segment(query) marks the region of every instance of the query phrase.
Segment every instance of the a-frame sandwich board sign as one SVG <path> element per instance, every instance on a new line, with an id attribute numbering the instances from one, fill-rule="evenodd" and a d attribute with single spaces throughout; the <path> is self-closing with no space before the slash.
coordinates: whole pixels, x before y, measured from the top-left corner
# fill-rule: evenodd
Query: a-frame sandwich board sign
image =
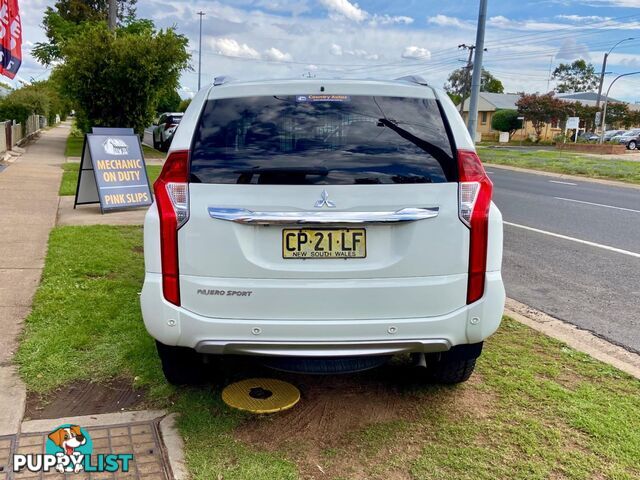
<path id="1" fill-rule="evenodd" d="M 85 135 L 74 204 L 74 209 L 79 205 L 100 203 L 101 213 L 110 211 L 149 206 L 152 202 L 152 195 L 139 137 L 130 128 L 108 128 L 94 127 L 92 133 Z"/>

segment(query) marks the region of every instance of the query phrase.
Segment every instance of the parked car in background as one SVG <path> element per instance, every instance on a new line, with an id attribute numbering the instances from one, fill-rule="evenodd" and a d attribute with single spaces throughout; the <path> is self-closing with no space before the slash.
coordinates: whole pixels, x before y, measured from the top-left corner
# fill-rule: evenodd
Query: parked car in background
<path id="1" fill-rule="evenodd" d="M 633 129 L 618 137 L 618 143 L 626 146 L 630 150 L 636 150 L 640 141 L 640 129 Z"/>
<path id="2" fill-rule="evenodd" d="M 412 76 L 394 81 L 352 80 L 302 80 L 246 82 L 218 81 L 198 92 L 185 113 L 155 187 L 155 202 L 146 214 L 144 226 L 145 277 L 141 297 L 142 314 L 148 332 L 155 338 L 164 373 L 170 383 L 181 384 L 205 381 L 223 356 L 250 355 L 275 368 L 320 373 L 360 370 L 380 365 L 396 354 L 411 354 L 427 381 L 455 383 L 469 379 L 485 340 L 498 329 L 506 299 L 501 273 L 503 230 L 501 213 L 492 201 L 493 188 L 462 120 L 447 94 Z"/>
<path id="3" fill-rule="evenodd" d="M 617 130 L 607 130 L 604 135 L 603 140 L 605 142 L 607 142 L 611 141 L 614 137 L 622 135 L 627 132 L 624 130 L 619 129 Z"/>
<path id="4" fill-rule="evenodd" d="M 163 113 L 154 125 L 153 132 L 153 144 L 154 148 L 164 151 L 168 150 L 176 130 L 184 114 L 177 112 L 171 113 Z"/>
<path id="5" fill-rule="evenodd" d="M 590 141 L 594 141 L 598 139 L 600 137 L 593 132 L 592 132 L 583 131 L 578 134 L 578 139 L 580 140 L 589 142 Z"/>

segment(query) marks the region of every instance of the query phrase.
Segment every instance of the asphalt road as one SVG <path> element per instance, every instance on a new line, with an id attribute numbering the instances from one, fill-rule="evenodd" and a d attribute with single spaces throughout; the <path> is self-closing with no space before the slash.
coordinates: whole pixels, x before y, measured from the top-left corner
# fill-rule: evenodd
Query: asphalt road
<path id="1" fill-rule="evenodd" d="M 503 274 L 508 296 L 553 316 L 576 325 L 640 354 L 640 189 L 617 187 L 586 181 L 580 181 L 512 171 L 486 166 L 495 187 L 494 200 L 503 213 L 505 236 Z"/>

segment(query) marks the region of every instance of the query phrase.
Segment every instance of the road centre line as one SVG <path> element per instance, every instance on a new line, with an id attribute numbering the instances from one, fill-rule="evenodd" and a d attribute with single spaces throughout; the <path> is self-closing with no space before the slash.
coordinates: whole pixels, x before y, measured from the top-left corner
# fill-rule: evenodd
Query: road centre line
<path id="1" fill-rule="evenodd" d="M 554 197 L 555 199 L 572 202 L 602 207 L 626 211 L 637 213 L 640 213 L 640 210 L 637 210 L 628 208 L 609 205 L 590 202 L 560 197 Z"/>
<path id="2" fill-rule="evenodd" d="M 601 244 L 580 239 L 559 234 L 526 226 L 505 221 L 504 224 L 510 226 L 558 238 L 571 241 L 582 244 L 626 255 L 637 258 L 640 258 L 640 253 L 633 252 Z"/>
<path id="3" fill-rule="evenodd" d="M 564 185 L 577 186 L 577 184 L 575 183 L 561 181 L 549 180 L 549 183 L 563 184 Z"/>

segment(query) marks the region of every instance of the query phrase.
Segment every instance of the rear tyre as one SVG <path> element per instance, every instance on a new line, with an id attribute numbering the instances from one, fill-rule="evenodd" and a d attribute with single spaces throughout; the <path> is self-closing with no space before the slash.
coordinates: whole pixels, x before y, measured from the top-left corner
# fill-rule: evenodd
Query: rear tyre
<path id="1" fill-rule="evenodd" d="M 432 354 L 426 357 L 428 379 L 433 383 L 450 384 L 454 384 L 461 383 L 469 379 L 475 368 L 477 358 L 481 355 L 483 342 L 473 344 L 455 346 L 448 351 L 440 353 Z"/>
<path id="2" fill-rule="evenodd" d="M 636 141 L 633 141 L 633 140 L 628 143 L 628 149 L 631 150 L 636 150 L 637 146 L 637 145 Z"/>
<path id="3" fill-rule="evenodd" d="M 208 365 L 204 364 L 204 357 L 191 348 L 168 346 L 156 341 L 157 350 L 162 364 L 163 373 L 166 379 L 170 384 L 178 386 L 183 385 L 200 385 L 206 383 L 211 379 L 211 373 Z"/>
<path id="4" fill-rule="evenodd" d="M 449 384 L 455 384 L 464 382 L 468 380 L 474 371 L 477 359 L 471 359 L 467 360 L 463 360 L 439 362 L 432 366 L 427 366 L 430 368 L 429 377 L 434 383 Z"/>

